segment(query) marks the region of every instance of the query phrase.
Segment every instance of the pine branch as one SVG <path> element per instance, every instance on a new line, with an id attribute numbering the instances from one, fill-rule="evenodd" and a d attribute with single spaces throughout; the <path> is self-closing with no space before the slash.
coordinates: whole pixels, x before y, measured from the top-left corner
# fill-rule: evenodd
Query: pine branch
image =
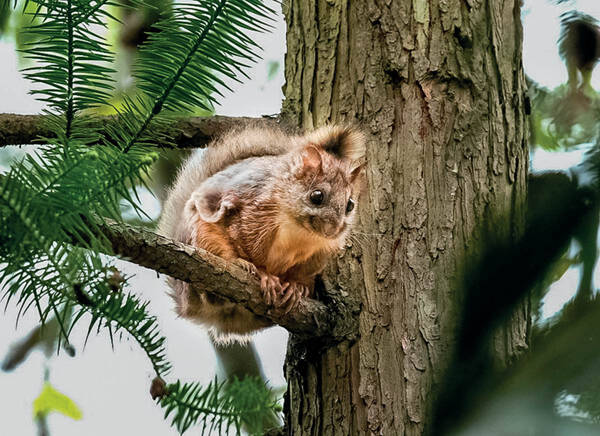
<path id="1" fill-rule="evenodd" d="M 158 132 L 173 136 L 173 143 L 182 149 L 204 147 L 217 135 L 234 127 L 249 123 L 258 122 L 270 124 L 281 122 L 278 116 L 259 118 L 214 116 L 212 117 L 191 117 L 174 120 L 168 132 Z M 11 145 L 39 144 L 46 143 L 56 137 L 44 122 L 47 116 L 40 115 L 0 114 L 0 147 Z M 105 126 L 115 118 L 110 116 L 97 117 L 90 121 L 90 126 L 95 130 L 103 132 Z"/>
<path id="2" fill-rule="evenodd" d="M 182 383 L 178 381 L 167 386 L 162 380 L 155 379 L 153 386 L 158 402 L 165 411 L 165 419 L 169 418 L 176 429 L 182 434 L 198 421 L 198 417 L 202 415 L 206 416 L 202 423 L 200 434 L 230 434 L 230 430 L 234 430 L 236 434 L 241 435 L 243 425 L 249 435 L 257 435 L 262 434 L 264 418 L 274 412 L 280 410 L 270 390 L 261 379 L 253 377 L 247 377 L 242 380 L 236 378 L 226 382 L 220 382 L 216 379 L 205 387 L 197 383 Z"/>
<path id="3" fill-rule="evenodd" d="M 190 283 L 199 290 L 215 294 L 241 304 L 255 314 L 269 319 L 293 333 L 306 338 L 324 337 L 334 341 L 348 338 L 354 334 L 357 326 L 352 316 L 335 316 L 336 311 L 320 302 L 312 299 L 303 299 L 297 309 L 285 315 L 281 312 L 272 310 L 263 300 L 258 280 L 238 266 L 230 263 L 206 251 L 170 239 L 146 230 L 108 220 L 103 224 L 97 224 L 100 230 L 112 245 L 113 253 L 142 266 L 152 269 Z"/>
<path id="4" fill-rule="evenodd" d="M 125 154 L 135 147 L 154 145 L 157 140 L 156 129 L 168 128 L 171 120 L 165 116 L 192 111 L 196 108 L 212 111 L 216 100 L 214 94 L 221 95 L 219 88 L 229 89 L 224 80 L 228 78 L 239 81 L 237 74 L 244 74 L 244 69 L 257 59 L 260 48 L 245 32 L 262 32 L 270 28 L 274 11 L 260 0 L 200 0 L 202 1 L 180 3 L 171 16 L 165 17 L 153 26 L 160 31 L 149 35 L 147 42 L 140 47 L 136 64 L 133 70 L 133 76 L 140 94 L 134 97 L 124 96 L 122 107 L 118 109 L 117 123 L 107 130 L 106 144 L 118 145 Z M 161 140 L 166 143 L 170 143 L 171 138 L 165 135 Z"/>

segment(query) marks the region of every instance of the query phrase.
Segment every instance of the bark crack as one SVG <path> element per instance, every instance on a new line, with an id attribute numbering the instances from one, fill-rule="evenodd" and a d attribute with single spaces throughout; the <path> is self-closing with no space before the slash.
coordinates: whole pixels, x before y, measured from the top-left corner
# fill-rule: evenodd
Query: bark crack
<path id="1" fill-rule="evenodd" d="M 311 85 L 310 102 L 308 106 L 311 112 L 311 125 L 314 126 L 319 122 L 316 118 L 318 108 L 315 108 L 316 101 L 315 96 L 319 94 L 318 91 L 318 63 L 319 65 L 318 58 L 319 51 L 318 49 L 320 33 L 318 16 L 319 18 L 319 13 L 318 0 L 314 2 L 314 28 L 316 33 L 315 37 L 314 54 L 314 62 L 312 74 Z"/>

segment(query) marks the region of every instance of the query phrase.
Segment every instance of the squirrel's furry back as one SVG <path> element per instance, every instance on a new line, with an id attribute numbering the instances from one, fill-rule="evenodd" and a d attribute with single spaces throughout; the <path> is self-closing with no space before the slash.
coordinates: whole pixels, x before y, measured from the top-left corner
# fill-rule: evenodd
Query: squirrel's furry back
<path id="1" fill-rule="evenodd" d="M 203 181 L 220 171 L 242 160 L 254 157 L 281 155 L 310 143 L 318 145 L 329 152 L 341 158 L 346 158 L 353 161 L 362 159 L 364 155 L 364 138 L 361 132 L 351 126 L 335 125 L 325 126 L 304 135 L 290 135 L 277 126 L 260 126 L 253 123 L 232 129 L 218 138 L 205 149 L 197 153 L 184 163 L 167 197 L 158 229 L 160 234 L 185 242 L 185 235 L 181 234 L 179 222 L 186 203 L 194 192 Z"/>
<path id="2" fill-rule="evenodd" d="M 248 158 L 262 156 L 283 154 L 297 146 L 295 139 L 276 127 L 263 127 L 250 125 L 234 128 L 218 138 L 205 149 L 197 152 L 182 166 L 169 193 L 163 208 L 163 212 L 158 228 L 159 233 L 182 241 L 182 235 L 178 235 L 178 222 L 181 218 L 181 213 L 192 194 L 204 180 L 235 163 Z"/>

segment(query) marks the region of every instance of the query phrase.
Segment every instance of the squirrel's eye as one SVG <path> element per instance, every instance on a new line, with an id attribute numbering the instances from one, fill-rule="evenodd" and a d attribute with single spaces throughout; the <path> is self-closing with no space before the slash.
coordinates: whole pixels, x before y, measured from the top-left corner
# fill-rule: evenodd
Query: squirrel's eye
<path id="1" fill-rule="evenodd" d="M 355 202 L 351 199 L 349 199 L 346 208 L 346 214 L 350 213 L 354 208 L 355 204 Z"/>
<path id="2" fill-rule="evenodd" d="M 318 190 L 314 190 L 310 195 L 310 201 L 315 205 L 320 205 L 322 204 L 324 199 L 324 195 L 322 191 Z"/>

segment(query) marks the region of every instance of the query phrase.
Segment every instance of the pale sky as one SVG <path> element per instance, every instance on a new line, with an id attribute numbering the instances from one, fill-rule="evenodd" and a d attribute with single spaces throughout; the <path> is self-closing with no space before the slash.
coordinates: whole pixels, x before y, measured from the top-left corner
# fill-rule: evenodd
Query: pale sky
<path id="1" fill-rule="evenodd" d="M 113 353 L 107 335 L 92 336 L 85 350 L 81 350 L 82 330 L 73 339 L 79 353 L 75 359 L 63 355 L 51 360 L 51 380 L 55 387 L 71 397 L 82 409 L 84 418 L 78 423 L 62 416 L 50 416 L 51 434 L 65 436 L 75 435 L 102 436 L 107 434 L 157 436 L 176 434 L 162 418 L 162 411 L 153 402 L 148 394 L 152 373 L 146 357 L 132 340 L 117 343 Z M 157 279 L 154 272 L 119 261 L 119 266 L 136 275 L 131 288 L 151 301 L 152 311 L 159 317 L 163 333 L 168 339 L 168 356 L 174 366 L 172 376 L 186 380 L 210 381 L 215 373 L 216 358 L 202 328 L 175 318 L 163 278 Z M 566 71 L 557 53 L 556 42 L 559 30 L 558 17 L 564 11 L 574 7 L 600 18 L 600 2 L 596 0 L 579 1 L 557 6 L 546 0 L 528 0 L 524 10 L 524 64 L 527 74 L 542 85 L 553 87 L 566 81 Z M 227 97 L 217 109 L 219 114 L 255 116 L 278 113 L 281 105 L 283 78 L 282 68 L 285 40 L 283 20 L 281 16 L 273 34 L 256 36 L 256 41 L 266 49 L 263 58 L 250 72 L 251 80 L 246 80 L 242 86 L 234 85 L 235 92 Z M 35 435 L 35 429 L 31 414 L 31 404 L 41 389 L 45 357 L 37 351 L 23 366 L 8 374 L 0 372 L 0 417 L 3 429 L 13 435 Z M 23 113 L 38 113 L 43 107 L 26 93 L 30 86 L 19 74 L 12 41 L 0 40 L 0 84 L 0 112 Z M 284 385 L 282 370 L 287 334 L 279 327 L 257 335 L 256 340 L 265 371 L 273 386 Z M 4 356 L 10 343 L 21 336 L 37 323 L 37 319 L 33 311 L 22 320 L 17 333 L 14 328 L 15 310 L 10 306 L 5 315 L 0 315 L 0 357 Z M 544 315 L 549 316 L 561 307 L 576 287 L 579 272 L 572 270 L 553 286 L 545 302 Z M 582 157 L 576 153 L 538 153 L 533 163 L 534 168 L 564 168 L 577 163 Z M 268 61 L 279 61 L 281 66 L 275 79 L 266 81 Z M 600 90 L 600 77 L 595 73 L 593 80 L 594 87 Z"/>

